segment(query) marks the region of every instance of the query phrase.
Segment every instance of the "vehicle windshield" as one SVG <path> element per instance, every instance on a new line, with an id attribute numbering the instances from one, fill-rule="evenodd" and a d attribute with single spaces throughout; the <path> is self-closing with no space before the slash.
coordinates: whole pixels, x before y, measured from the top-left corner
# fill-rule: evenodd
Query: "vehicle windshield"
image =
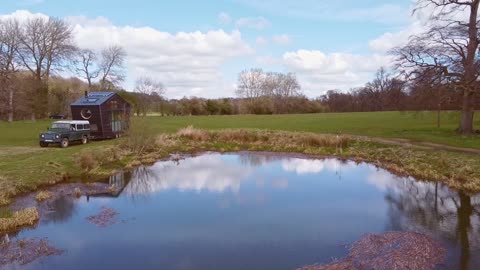
<path id="1" fill-rule="evenodd" d="M 68 123 L 53 123 L 51 128 L 54 129 L 68 129 L 70 128 L 70 124 Z"/>

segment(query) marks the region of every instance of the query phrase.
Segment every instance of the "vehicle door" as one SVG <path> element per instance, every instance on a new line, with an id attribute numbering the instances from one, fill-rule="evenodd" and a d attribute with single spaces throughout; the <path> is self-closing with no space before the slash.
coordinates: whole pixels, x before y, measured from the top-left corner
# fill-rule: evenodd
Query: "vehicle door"
<path id="1" fill-rule="evenodd" d="M 71 141 L 75 141 L 80 139 L 80 134 L 79 136 L 80 131 L 78 129 L 78 125 L 74 124 L 71 124 L 69 135 L 69 140 Z"/>

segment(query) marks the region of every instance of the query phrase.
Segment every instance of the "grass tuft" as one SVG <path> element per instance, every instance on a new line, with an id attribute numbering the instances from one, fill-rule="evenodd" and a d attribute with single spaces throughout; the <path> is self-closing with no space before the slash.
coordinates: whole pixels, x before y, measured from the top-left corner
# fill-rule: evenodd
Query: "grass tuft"
<path id="1" fill-rule="evenodd" d="M 185 138 L 196 141 L 205 141 L 209 140 L 210 136 L 209 132 L 204 130 L 194 128 L 193 126 L 188 126 L 188 127 L 180 129 L 176 134 L 182 138 Z"/>
<path id="2" fill-rule="evenodd" d="M 13 213 L 11 217 L 4 218 L 0 218 L 0 233 L 8 232 L 12 232 L 22 227 L 27 226 L 34 226 L 38 222 L 39 218 L 39 214 L 36 208 L 32 207 L 33 208 L 27 208 Z"/>
<path id="3" fill-rule="evenodd" d="M 53 198 L 53 194 L 47 191 L 41 191 L 37 193 L 36 198 L 35 196 L 36 201 L 41 202 L 48 200 L 52 198 Z"/>

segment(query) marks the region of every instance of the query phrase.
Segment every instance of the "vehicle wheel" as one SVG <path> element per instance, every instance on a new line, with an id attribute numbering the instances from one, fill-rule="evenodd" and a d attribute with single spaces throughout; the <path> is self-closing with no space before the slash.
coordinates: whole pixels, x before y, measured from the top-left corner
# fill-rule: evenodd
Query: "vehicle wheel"
<path id="1" fill-rule="evenodd" d="M 40 147 L 48 147 L 49 144 L 45 142 L 40 142 Z"/>
<path id="2" fill-rule="evenodd" d="M 64 138 L 60 143 L 60 146 L 63 148 L 65 148 L 69 146 L 69 142 L 68 138 Z"/>
<path id="3" fill-rule="evenodd" d="M 82 145 L 83 144 L 87 144 L 88 143 L 88 139 L 87 136 L 83 136 L 81 140 Z"/>

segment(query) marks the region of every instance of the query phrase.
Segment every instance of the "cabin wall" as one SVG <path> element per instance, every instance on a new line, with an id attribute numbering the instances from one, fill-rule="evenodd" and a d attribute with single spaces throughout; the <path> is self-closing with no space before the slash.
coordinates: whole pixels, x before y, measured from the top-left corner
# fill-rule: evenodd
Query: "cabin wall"
<path id="1" fill-rule="evenodd" d="M 91 132 L 92 136 L 103 138 L 115 138 L 117 134 L 121 134 L 128 128 L 130 120 L 131 105 L 118 95 L 115 95 L 100 105 L 71 106 L 73 120 L 86 120 L 90 121 L 91 125 L 97 125 L 97 130 Z M 92 115 L 89 119 L 84 119 L 81 114 L 81 111 L 86 108 L 91 109 Z M 116 121 L 112 123 L 112 115 Z M 117 128 L 120 126 L 121 130 Z"/>
<path id="2" fill-rule="evenodd" d="M 102 120 L 100 116 L 100 106 L 96 105 L 91 105 L 93 106 L 71 106 L 72 118 L 72 120 L 86 120 L 90 122 L 90 126 L 92 130 L 91 135 L 95 137 L 102 137 L 103 135 L 104 129 L 102 124 Z M 83 118 L 81 113 L 83 109 L 88 109 L 90 110 L 92 114 L 90 118 L 88 119 Z M 96 129 L 95 131 L 95 127 L 96 125 Z"/>

